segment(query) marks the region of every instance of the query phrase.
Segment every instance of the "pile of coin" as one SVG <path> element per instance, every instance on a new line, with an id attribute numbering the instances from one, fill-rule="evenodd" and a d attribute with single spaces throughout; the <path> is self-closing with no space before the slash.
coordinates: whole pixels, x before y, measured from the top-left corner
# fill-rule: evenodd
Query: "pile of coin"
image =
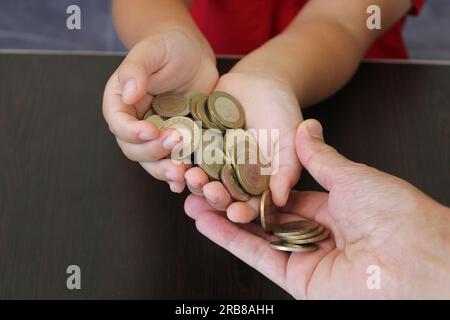
<path id="1" fill-rule="evenodd" d="M 278 220 L 281 213 L 279 213 L 277 208 L 273 204 L 270 190 L 266 190 L 261 197 L 260 216 L 261 225 L 266 233 L 272 233 L 280 239 L 279 241 L 274 241 L 270 243 L 271 247 L 278 250 L 292 252 L 308 252 L 318 250 L 317 242 L 327 239 L 329 235 L 329 231 L 324 227 L 314 221 L 308 220 L 302 220 L 279 224 Z"/>
<path id="2" fill-rule="evenodd" d="M 232 96 L 224 92 L 217 91 L 209 95 L 199 93 L 191 94 L 187 96 L 173 93 L 167 93 L 155 96 L 152 101 L 152 108 L 145 114 L 144 119 L 152 122 L 162 130 L 170 128 L 176 129 L 183 137 L 182 146 L 172 152 L 171 157 L 176 160 L 183 160 L 188 159 L 203 170 L 211 179 L 221 181 L 228 190 L 232 198 L 239 201 L 247 201 L 253 196 L 259 196 L 269 188 L 270 176 L 261 173 L 263 167 L 266 163 L 262 158 L 255 137 L 243 129 L 245 124 L 245 113 L 240 103 Z"/>
<path id="3" fill-rule="evenodd" d="M 187 159 L 200 167 L 212 180 L 221 181 L 235 201 L 248 201 L 253 196 L 261 196 L 260 215 L 260 223 L 266 233 L 272 233 L 282 240 L 271 242 L 270 246 L 275 249 L 292 252 L 304 252 L 313 251 L 318 248 L 316 243 L 328 237 L 329 231 L 315 222 L 305 220 L 279 224 L 277 220 L 279 215 L 278 209 L 273 205 L 271 194 L 269 189 L 270 175 L 262 174 L 262 168 L 268 164 L 260 152 L 255 136 L 243 129 L 245 124 L 245 113 L 240 103 L 232 96 L 224 92 L 217 91 L 209 95 L 197 93 L 186 96 L 173 93 L 166 93 L 154 97 L 152 101 L 152 108 L 145 114 L 144 119 L 152 122 L 162 130 L 170 128 L 176 129 L 183 137 L 183 141 L 180 153 L 172 152 L 171 159 L 182 160 Z M 212 160 L 207 158 L 212 155 Z"/>

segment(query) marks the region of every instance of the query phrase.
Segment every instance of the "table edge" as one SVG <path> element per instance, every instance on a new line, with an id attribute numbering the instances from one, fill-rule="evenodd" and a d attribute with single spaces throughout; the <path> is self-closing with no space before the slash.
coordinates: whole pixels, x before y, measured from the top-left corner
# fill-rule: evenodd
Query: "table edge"
<path id="1" fill-rule="evenodd" d="M 111 52 L 113 51 L 78 50 L 74 51 L 62 50 L 17 49 L 0 49 L 0 54 L 34 55 L 55 55 L 59 56 L 63 55 L 72 56 L 76 55 L 83 56 L 106 56 L 121 57 L 125 56 L 127 52 L 125 51 Z M 450 66 L 450 60 L 417 59 L 406 59 L 408 60 L 400 59 L 363 59 L 363 62 L 368 63 L 393 64 L 420 65 L 427 65 Z M 239 59 L 243 57 L 242 55 L 217 55 L 217 58 L 222 59 Z"/>

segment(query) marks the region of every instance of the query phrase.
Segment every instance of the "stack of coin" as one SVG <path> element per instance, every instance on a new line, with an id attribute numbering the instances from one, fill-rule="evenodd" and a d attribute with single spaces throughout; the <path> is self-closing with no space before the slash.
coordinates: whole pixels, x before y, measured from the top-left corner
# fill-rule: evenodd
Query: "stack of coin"
<path id="1" fill-rule="evenodd" d="M 304 252 L 313 251 L 318 248 L 316 243 L 328 237 L 329 231 L 315 222 L 305 220 L 279 224 L 278 219 L 279 214 L 278 209 L 274 206 L 269 188 L 270 176 L 261 174 L 264 163 L 255 137 L 248 131 L 242 129 L 245 124 L 245 116 L 243 108 L 235 98 L 224 92 L 215 92 L 211 95 L 199 94 L 192 94 L 187 96 L 171 93 L 162 94 L 154 97 L 152 101 L 152 108 L 145 114 L 144 119 L 152 122 L 162 130 L 170 128 L 176 129 L 183 137 L 183 142 L 180 148 L 183 152 L 177 154 L 172 152 L 172 158 L 180 160 L 193 156 L 194 162 L 213 180 L 218 180 L 222 182 L 234 200 L 241 201 L 248 201 L 253 196 L 261 196 L 260 215 L 260 223 L 266 233 L 272 233 L 282 240 L 269 243 L 274 249 L 292 252 Z"/>
<path id="2" fill-rule="evenodd" d="M 277 250 L 292 252 L 308 252 L 316 250 L 318 247 L 316 243 L 323 240 L 327 239 L 329 235 L 329 231 L 315 221 L 305 220 L 294 221 L 281 224 L 278 222 L 280 214 L 272 202 L 270 190 L 266 190 L 261 197 L 260 214 L 260 223 L 266 233 L 272 233 L 282 240 L 269 243 L 271 247 Z"/>
<path id="3" fill-rule="evenodd" d="M 245 113 L 240 103 L 232 96 L 224 92 L 217 91 L 208 96 L 200 93 L 191 94 L 186 96 L 173 93 L 165 93 L 154 97 L 152 101 L 152 108 L 145 114 L 144 119 L 152 122 L 162 130 L 170 128 L 176 129 L 183 137 L 183 144 L 176 149 L 181 152 L 172 152 L 172 158 L 178 160 L 187 159 L 193 155 L 194 164 L 198 165 L 212 180 L 222 181 L 233 199 L 239 201 L 247 201 L 253 196 L 259 196 L 269 188 L 270 176 L 261 174 L 264 165 L 261 161 L 262 156 L 259 150 L 256 138 L 247 131 L 243 130 L 245 123 Z"/>

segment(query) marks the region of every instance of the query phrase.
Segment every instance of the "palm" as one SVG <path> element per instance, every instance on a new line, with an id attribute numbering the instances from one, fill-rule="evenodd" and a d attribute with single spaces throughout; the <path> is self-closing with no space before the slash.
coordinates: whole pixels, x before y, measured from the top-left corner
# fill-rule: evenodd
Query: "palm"
<path id="1" fill-rule="evenodd" d="M 407 241 L 408 232 L 398 233 L 399 227 L 404 224 L 405 216 L 400 213 L 408 211 L 407 204 L 404 209 L 397 203 L 407 202 L 408 197 L 400 198 L 395 193 L 402 181 L 372 169 L 362 167 L 352 173 L 343 173 L 346 177 L 342 183 L 337 183 L 329 194 L 322 192 L 292 192 L 288 202 L 282 211 L 293 213 L 279 216 L 279 223 L 305 218 L 314 220 L 322 224 L 332 231 L 333 236 L 319 243 L 319 250 L 311 253 L 296 253 L 288 254 L 270 249 L 266 242 L 275 239 L 263 233 L 260 227 L 254 224 L 237 226 L 229 221 L 209 206 L 202 198 L 191 196 L 186 200 L 186 211 L 197 220 L 197 227 L 204 235 L 216 242 L 264 274 L 287 291 L 297 298 L 379 298 L 400 294 L 392 276 L 392 272 L 396 265 L 395 260 L 398 254 L 397 248 Z M 384 281 L 381 290 L 369 290 L 366 283 L 369 276 L 367 270 L 369 266 L 376 265 L 384 269 L 388 263 L 390 267 L 382 276 L 393 281 Z M 374 202 L 374 195 L 384 197 L 386 201 L 370 206 L 366 204 Z M 399 214 L 395 216 L 385 214 L 395 209 Z M 366 175 L 369 182 L 363 182 Z"/>
<path id="2" fill-rule="evenodd" d="M 284 84 L 276 80 L 259 75 L 253 75 L 235 72 L 231 72 L 220 78 L 216 90 L 224 91 L 229 93 L 238 99 L 245 109 L 246 123 L 247 129 L 264 129 L 268 130 L 272 129 L 279 130 L 279 141 L 272 141 L 275 145 L 274 152 L 278 147 L 278 153 L 279 163 L 279 173 L 273 177 L 271 187 L 275 191 L 274 200 L 277 204 L 282 205 L 285 200 L 278 191 L 282 191 L 286 193 L 298 181 L 300 170 L 300 164 L 295 153 L 294 141 L 297 127 L 302 118 L 301 111 L 295 96 L 290 92 Z"/>
<path id="3" fill-rule="evenodd" d="M 304 207 L 316 209 L 303 214 L 308 218 L 313 219 L 326 226 L 332 231 L 333 237 L 321 242 L 319 250 L 311 254 L 292 254 L 287 257 L 285 277 L 286 290 L 297 298 L 320 299 L 327 298 L 372 298 L 377 297 L 378 291 L 370 291 L 366 286 L 367 275 L 366 270 L 371 265 L 379 265 L 378 257 L 373 253 L 364 249 L 367 239 L 367 235 L 361 235 L 361 239 L 354 242 L 349 241 L 348 234 L 357 231 L 344 226 L 348 224 L 333 217 L 341 216 L 339 208 L 344 206 L 341 200 L 336 201 L 332 199 L 342 199 L 337 196 L 331 199 L 327 193 L 308 193 L 308 203 L 299 211 L 304 211 Z M 289 215 L 283 219 L 296 220 L 298 216 Z M 306 194 L 299 193 L 295 195 L 300 197 Z"/>
<path id="4" fill-rule="evenodd" d="M 333 238 L 323 242 L 317 252 L 310 256 L 299 254 L 291 254 L 287 264 L 286 281 L 289 285 L 288 291 L 296 297 L 319 298 L 383 298 L 401 295 L 392 274 L 397 265 L 398 249 L 408 243 L 408 238 L 413 232 L 400 232 L 411 218 L 407 213 L 411 211 L 408 193 L 398 194 L 398 190 L 410 189 L 408 185 L 399 179 L 361 165 L 359 169 L 352 168 L 351 172 L 342 171 L 343 179 L 335 184 L 330 193 L 308 193 L 307 202 L 302 201 L 302 206 L 292 207 L 309 219 L 313 219 L 326 226 L 333 231 Z M 389 271 L 383 273 L 384 282 L 380 290 L 370 290 L 366 283 L 369 276 L 367 270 L 372 264 Z M 382 202 L 374 202 L 374 196 L 384 198 Z M 297 198 L 302 197 L 297 193 Z"/>

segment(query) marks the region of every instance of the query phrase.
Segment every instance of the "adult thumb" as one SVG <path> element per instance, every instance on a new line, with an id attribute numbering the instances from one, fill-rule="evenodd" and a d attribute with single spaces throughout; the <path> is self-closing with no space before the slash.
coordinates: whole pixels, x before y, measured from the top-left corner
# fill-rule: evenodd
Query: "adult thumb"
<path id="1" fill-rule="evenodd" d="M 322 187 L 329 191 L 333 186 L 337 180 L 343 177 L 343 171 L 356 164 L 340 154 L 333 148 L 325 143 L 323 137 L 323 130 L 321 124 L 316 120 L 310 119 L 301 123 L 297 130 L 296 143 L 296 153 L 304 167 Z"/>

